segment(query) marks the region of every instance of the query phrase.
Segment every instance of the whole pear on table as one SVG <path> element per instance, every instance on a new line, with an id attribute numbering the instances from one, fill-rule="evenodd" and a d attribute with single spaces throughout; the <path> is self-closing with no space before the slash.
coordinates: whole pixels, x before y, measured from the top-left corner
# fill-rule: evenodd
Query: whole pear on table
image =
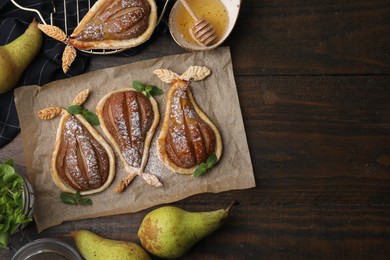
<path id="1" fill-rule="evenodd" d="M 138 231 L 138 237 L 140 238 L 141 244 L 146 250 L 155 255 L 162 258 L 177 258 L 183 256 L 190 250 L 192 246 L 205 237 L 209 235 L 221 227 L 228 216 L 230 209 L 234 202 L 226 209 L 222 209 L 206 212 L 191 212 L 172 206 L 165 206 L 152 211 L 145 216 Z"/>
<path id="2" fill-rule="evenodd" d="M 0 46 L 0 94 L 4 93 L 12 89 L 17 84 L 21 77 L 23 73 L 33 60 L 36 56 L 41 48 L 42 44 L 42 34 L 37 26 L 37 22 L 34 20 L 29 26 L 23 34 L 11 42 L 3 46 Z"/>
<path id="3" fill-rule="evenodd" d="M 135 243 L 127 241 L 123 241 L 104 238 L 90 231 L 86 230 L 76 230 L 70 233 L 75 243 L 77 248 L 83 257 L 88 260 L 148 260 L 150 259 L 149 255 L 145 251 L 145 250 Z"/>

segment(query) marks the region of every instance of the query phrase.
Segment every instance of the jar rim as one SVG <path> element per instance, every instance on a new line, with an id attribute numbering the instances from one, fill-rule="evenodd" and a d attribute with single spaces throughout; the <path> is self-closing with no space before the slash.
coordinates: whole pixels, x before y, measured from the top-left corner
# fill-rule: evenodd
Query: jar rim
<path id="1" fill-rule="evenodd" d="M 30 257 L 38 255 L 44 253 L 53 253 L 71 260 L 82 260 L 81 256 L 75 249 L 65 242 L 58 239 L 50 238 L 41 238 L 32 241 L 20 248 L 12 258 L 12 260 L 27 259 Z"/>

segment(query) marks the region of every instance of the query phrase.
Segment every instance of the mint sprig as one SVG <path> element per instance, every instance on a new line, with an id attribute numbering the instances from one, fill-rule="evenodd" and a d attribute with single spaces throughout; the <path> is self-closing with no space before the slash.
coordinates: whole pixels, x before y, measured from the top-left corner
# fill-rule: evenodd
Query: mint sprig
<path id="1" fill-rule="evenodd" d="M 79 105 L 73 105 L 69 107 L 68 106 L 67 112 L 70 114 L 80 114 L 92 125 L 99 125 L 100 123 L 98 118 L 97 115 L 87 109 L 84 108 Z"/>
<path id="2" fill-rule="evenodd" d="M 93 203 L 91 199 L 82 196 L 78 190 L 75 194 L 65 192 L 61 192 L 60 197 L 61 201 L 66 204 L 73 205 L 92 205 Z"/>
<path id="3" fill-rule="evenodd" d="M 28 216 L 23 213 L 23 186 L 24 182 L 22 177 L 15 172 L 14 165 L 12 160 L 8 160 L 0 164 L 0 248 L 4 248 L 7 247 L 9 238 L 20 226 L 25 225 L 32 221 L 32 218 L 28 218 Z"/>
<path id="4" fill-rule="evenodd" d="M 207 158 L 206 162 L 201 163 L 196 169 L 193 175 L 194 177 L 198 177 L 206 172 L 210 169 L 214 167 L 218 160 L 217 156 L 214 153 Z"/>
<path id="5" fill-rule="evenodd" d="M 135 90 L 139 92 L 144 92 L 146 97 L 149 98 L 151 97 L 149 96 L 159 96 L 164 94 L 163 90 L 153 85 L 146 85 L 143 83 L 139 81 L 133 81 L 132 85 Z"/>

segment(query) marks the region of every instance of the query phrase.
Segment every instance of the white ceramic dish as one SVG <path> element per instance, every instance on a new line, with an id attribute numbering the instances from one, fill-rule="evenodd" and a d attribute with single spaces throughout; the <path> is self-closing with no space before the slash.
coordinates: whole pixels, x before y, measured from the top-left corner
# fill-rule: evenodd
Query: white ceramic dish
<path id="1" fill-rule="evenodd" d="M 208 46 L 204 46 L 196 45 L 186 40 L 180 32 L 177 25 L 177 18 L 179 11 L 183 7 L 180 1 L 177 1 L 172 8 L 170 14 L 168 23 L 170 32 L 173 38 L 179 46 L 187 50 L 192 51 L 201 51 L 210 50 L 215 48 L 219 46 L 227 39 L 234 27 L 238 16 L 241 5 L 241 0 L 220 0 L 225 7 L 228 14 L 228 19 L 229 19 L 225 33 L 220 37 L 219 41 L 213 44 Z"/>

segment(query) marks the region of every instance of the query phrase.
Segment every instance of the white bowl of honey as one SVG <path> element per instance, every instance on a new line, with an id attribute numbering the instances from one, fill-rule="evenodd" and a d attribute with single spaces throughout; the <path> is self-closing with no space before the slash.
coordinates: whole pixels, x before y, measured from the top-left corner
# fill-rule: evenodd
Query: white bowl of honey
<path id="1" fill-rule="evenodd" d="M 241 0 L 187 0 L 188 3 L 199 18 L 203 18 L 210 22 L 214 28 L 217 34 L 216 40 L 208 46 L 203 46 L 193 39 L 189 31 L 195 22 L 191 16 L 180 1 L 176 1 L 170 13 L 168 24 L 171 35 L 178 45 L 187 50 L 192 51 L 203 51 L 215 48 L 222 44 L 230 34 L 236 22 L 240 10 Z"/>

